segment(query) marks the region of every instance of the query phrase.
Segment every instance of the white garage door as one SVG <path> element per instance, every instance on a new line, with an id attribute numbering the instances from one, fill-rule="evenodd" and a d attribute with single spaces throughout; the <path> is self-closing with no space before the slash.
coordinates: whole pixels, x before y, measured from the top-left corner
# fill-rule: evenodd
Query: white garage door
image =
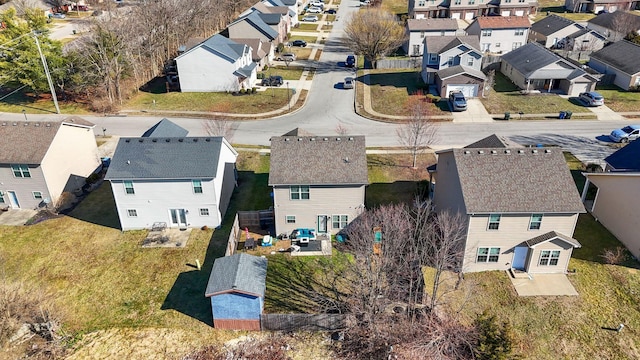
<path id="1" fill-rule="evenodd" d="M 524 16 L 524 10 L 516 10 L 515 12 L 515 16 Z"/>
<path id="2" fill-rule="evenodd" d="M 510 16 L 511 14 L 510 10 L 504 10 L 501 12 L 501 16 Z"/>
<path id="3" fill-rule="evenodd" d="M 473 20 L 475 13 L 473 12 L 469 12 L 465 13 L 465 20 Z"/>
<path id="4" fill-rule="evenodd" d="M 459 13 L 452 13 L 451 16 L 452 19 L 460 19 L 460 15 L 462 14 Z"/>
<path id="5" fill-rule="evenodd" d="M 449 84 L 451 85 L 447 85 L 445 96 L 446 97 L 448 97 L 450 92 L 453 91 L 461 91 L 464 95 L 467 98 L 476 97 L 477 93 L 478 85 L 459 85 Z"/>
<path id="6" fill-rule="evenodd" d="M 595 15 L 596 14 L 601 11 L 605 9 L 605 7 L 603 6 L 595 6 L 594 11 Z"/>
<path id="7" fill-rule="evenodd" d="M 581 93 L 583 92 L 587 92 L 590 84 L 588 83 L 574 83 L 572 89 L 570 96 L 577 96 Z"/>

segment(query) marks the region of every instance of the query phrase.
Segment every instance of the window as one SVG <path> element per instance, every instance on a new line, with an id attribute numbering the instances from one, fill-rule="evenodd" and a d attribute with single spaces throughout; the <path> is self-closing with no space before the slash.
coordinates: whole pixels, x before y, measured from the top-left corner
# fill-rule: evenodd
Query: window
<path id="1" fill-rule="evenodd" d="M 286 223 L 289 224 L 295 224 L 296 222 L 296 216 L 294 215 L 287 215 L 286 218 Z"/>
<path id="2" fill-rule="evenodd" d="M 474 5 L 475 4 L 475 0 L 468 0 L 468 5 Z"/>
<path id="3" fill-rule="evenodd" d="M 541 224 L 543 216 L 542 214 L 532 214 L 531 217 L 529 225 L 529 230 L 538 230 L 541 228 Z"/>
<path id="4" fill-rule="evenodd" d="M 492 34 L 492 30 L 490 29 L 488 30 L 483 30 L 481 34 L 481 36 L 486 37 L 490 37 Z"/>
<path id="5" fill-rule="evenodd" d="M 488 230 L 498 230 L 501 218 L 501 215 L 499 214 L 491 214 L 489 215 Z"/>
<path id="6" fill-rule="evenodd" d="M 539 263 L 540 266 L 555 266 L 558 264 L 560 253 L 560 251 L 556 250 L 553 251 L 549 250 L 542 250 L 541 253 Z"/>
<path id="7" fill-rule="evenodd" d="M 436 63 L 437 61 L 438 55 L 435 53 L 430 53 L 429 56 L 429 62 L 432 63 Z M 638 77 L 639 78 L 640 80 L 640 77 Z"/>
<path id="8" fill-rule="evenodd" d="M 135 194 L 134 186 L 132 181 L 124 181 L 124 185 L 126 194 Z"/>
<path id="9" fill-rule="evenodd" d="M 0 204 L 4 204 L 5 202 L 4 196 L 4 192 L 0 191 Z"/>
<path id="10" fill-rule="evenodd" d="M 208 208 L 200 208 L 199 210 L 200 216 L 208 216 L 210 215 L 209 210 Z"/>
<path id="11" fill-rule="evenodd" d="M 421 0 L 418 2 L 418 6 L 422 7 L 425 6 L 425 0 Z"/>
<path id="12" fill-rule="evenodd" d="M 332 218 L 332 227 L 335 229 L 341 229 L 347 226 L 348 220 L 348 216 L 346 215 L 333 215 Z"/>
<path id="13" fill-rule="evenodd" d="M 514 42 L 512 46 L 512 50 L 514 50 L 522 46 L 522 43 L 520 42 Z"/>
<path id="14" fill-rule="evenodd" d="M 448 60 L 448 64 L 449 66 L 453 66 L 454 64 L 454 57 L 449 57 Z"/>
<path id="15" fill-rule="evenodd" d="M 511 0 L 505 0 L 505 3 L 511 3 Z"/>
<path id="16" fill-rule="evenodd" d="M 635 82 L 635 86 L 640 86 L 640 76 L 638 76 L 637 78 L 636 76 Z"/>
<path id="17" fill-rule="evenodd" d="M 526 1 L 524 0 L 519 0 L 518 2 L 520 3 L 524 3 Z"/>
<path id="18" fill-rule="evenodd" d="M 127 209 L 127 213 L 128 217 L 137 217 L 137 210 L 135 209 Z"/>
<path id="19" fill-rule="evenodd" d="M 516 29 L 515 32 L 515 36 L 520 36 L 524 35 L 524 29 Z"/>
<path id="20" fill-rule="evenodd" d="M 43 199 L 42 192 L 38 191 L 33 191 L 32 194 L 33 194 L 33 198 L 39 200 Z"/>
<path id="21" fill-rule="evenodd" d="M 477 258 L 476 262 L 482 262 L 486 263 L 488 262 L 497 263 L 498 261 L 499 256 L 500 252 L 500 248 L 497 248 L 481 247 L 479 248 L 478 249 Z"/>
<path id="22" fill-rule="evenodd" d="M 500 48 L 501 44 L 502 43 L 497 43 L 495 44 L 496 48 Z"/>
<path id="23" fill-rule="evenodd" d="M 455 0 L 454 4 L 456 5 L 460 5 L 461 4 L 461 0 Z"/>
<path id="24" fill-rule="evenodd" d="M 309 195 L 309 186 L 291 186 L 290 189 L 290 199 L 293 200 L 307 200 L 310 198 Z"/>
<path id="25" fill-rule="evenodd" d="M 413 45 L 413 54 L 414 56 L 418 56 L 420 53 L 420 45 Z"/>
<path id="26" fill-rule="evenodd" d="M 12 170 L 15 178 L 29 178 L 31 177 L 30 172 L 28 165 L 11 165 Z"/>
<path id="27" fill-rule="evenodd" d="M 423 30 L 420 34 L 420 37 L 423 38 L 425 37 L 425 33 Z"/>
<path id="28" fill-rule="evenodd" d="M 468 66 L 473 66 L 474 62 L 474 61 L 473 57 L 468 57 L 468 63 L 467 61 Z"/>
<path id="29" fill-rule="evenodd" d="M 203 192 L 202 183 L 201 185 L 201 180 L 192 180 L 192 182 L 193 192 L 196 194 L 202 194 Z"/>
<path id="30" fill-rule="evenodd" d="M 440 35 L 443 36 L 445 36 L 445 31 L 441 31 Z"/>

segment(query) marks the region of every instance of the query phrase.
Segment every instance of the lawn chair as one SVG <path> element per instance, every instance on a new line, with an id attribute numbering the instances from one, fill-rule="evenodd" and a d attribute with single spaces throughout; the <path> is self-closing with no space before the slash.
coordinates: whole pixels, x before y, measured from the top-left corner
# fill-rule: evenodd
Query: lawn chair
<path id="1" fill-rule="evenodd" d="M 245 249 L 247 250 L 251 250 L 255 249 L 256 245 L 255 240 L 253 237 L 249 237 L 251 238 L 246 239 L 245 244 Z"/>

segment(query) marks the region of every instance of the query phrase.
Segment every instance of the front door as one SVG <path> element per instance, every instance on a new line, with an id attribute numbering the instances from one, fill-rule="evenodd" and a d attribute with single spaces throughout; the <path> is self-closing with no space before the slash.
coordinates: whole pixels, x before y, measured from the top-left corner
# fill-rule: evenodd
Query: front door
<path id="1" fill-rule="evenodd" d="M 512 268 L 519 270 L 525 270 L 525 266 L 528 252 L 528 247 L 524 246 L 519 246 L 514 248 L 514 254 L 512 264 Z"/>
<path id="2" fill-rule="evenodd" d="M 170 209 L 171 221 L 172 226 L 185 227 L 187 226 L 186 215 L 186 210 L 184 209 Z"/>
<path id="3" fill-rule="evenodd" d="M 7 191 L 7 192 L 11 206 L 12 208 L 16 209 L 20 208 L 16 193 L 14 192 L 16 191 Z"/>
<path id="4" fill-rule="evenodd" d="M 317 218 L 317 232 L 320 233 L 326 233 L 327 231 L 328 216 L 326 215 L 318 215 Z"/>

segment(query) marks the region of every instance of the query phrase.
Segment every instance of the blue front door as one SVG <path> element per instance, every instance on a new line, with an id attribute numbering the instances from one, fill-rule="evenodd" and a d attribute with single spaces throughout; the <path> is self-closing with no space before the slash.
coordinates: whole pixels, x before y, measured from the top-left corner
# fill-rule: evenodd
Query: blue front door
<path id="1" fill-rule="evenodd" d="M 514 248 L 514 254 L 512 264 L 512 268 L 519 270 L 525 270 L 525 266 L 528 252 L 528 247 L 524 246 L 519 246 Z"/>

